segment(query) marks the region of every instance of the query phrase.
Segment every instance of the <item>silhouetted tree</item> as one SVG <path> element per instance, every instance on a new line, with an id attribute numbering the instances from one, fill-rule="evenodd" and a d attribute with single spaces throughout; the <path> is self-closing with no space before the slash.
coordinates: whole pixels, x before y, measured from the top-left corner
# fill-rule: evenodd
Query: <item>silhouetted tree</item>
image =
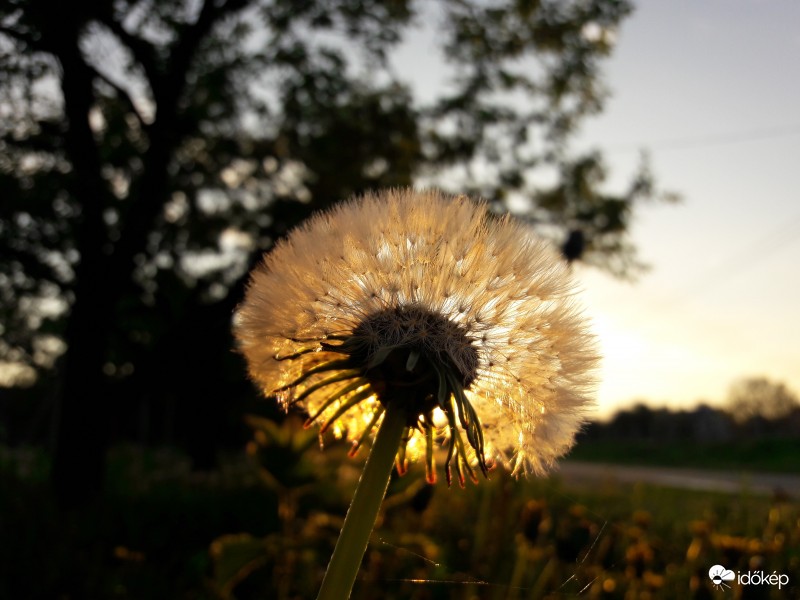
<path id="1" fill-rule="evenodd" d="M 642 402 L 637 402 L 634 406 L 626 410 L 621 410 L 617 412 L 607 426 L 608 431 L 615 437 L 619 439 L 638 440 L 645 440 L 650 439 L 652 430 L 655 411 L 647 405 Z"/>
<path id="2" fill-rule="evenodd" d="M 800 402 L 796 394 L 790 390 L 782 383 L 773 382 L 764 377 L 752 377 L 742 379 L 732 384 L 728 393 L 727 406 L 730 413 L 737 422 L 741 423 L 754 418 L 760 418 L 768 420 L 776 420 L 784 418 L 800 407 Z"/>
<path id="3" fill-rule="evenodd" d="M 230 320 L 245 274 L 259 253 L 312 211 L 368 188 L 424 182 L 488 197 L 499 212 L 512 202 L 546 233 L 563 242 L 567 232 L 580 230 L 585 241 L 575 255 L 623 274 L 637 266 L 625 234 L 636 202 L 654 195 L 646 167 L 636 174 L 629 189 L 618 196 L 598 192 L 605 175 L 600 154 L 570 157 L 566 143 L 581 118 L 601 110 L 603 97 L 597 65 L 611 50 L 615 31 L 632 6 L 617 0 L 492 3 L 451 0 L 426 9 L 425 19 L 436 13 L 436 35 L 452 74 L 432 100 L 417 100 L 392 67 L 391 53 L 421 15 L 422 2 L 363 0 L 186 0 L 173 2 L 8 0 L 0 6 L 0 196 L 4 199 L 0 236 L 0 309 L 3 319 L 2 360 L 45 371 L 61 355 L 54 480 L 64 503 L 82 503 L 99 488 L 109 427 L 125 427 L 119 408 L 129 400 L 154 410 L 171 405 L 184 422 L 198 463 L 208 463 L 224 404 L 244 392 L 231 386 L 229 374 L 240 370 L 230 352 Z M 557 183 L 549 188 L 538 187 L 531 176 L 536 170 L 554 172 Z"/>

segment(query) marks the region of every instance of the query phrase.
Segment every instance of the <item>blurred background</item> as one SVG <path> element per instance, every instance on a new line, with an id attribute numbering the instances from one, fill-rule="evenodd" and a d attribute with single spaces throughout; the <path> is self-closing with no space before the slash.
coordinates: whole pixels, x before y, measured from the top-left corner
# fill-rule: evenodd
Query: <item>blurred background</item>
<path id="1" fill-rule="evenodd" d="M 600 412 L 607 414 L 631 397 L 671 406 L 691 406 L 702 400 L 718 406 L 727 399 L 730 383 L 742 378 L 764 376 L 800 391 L 800 348 L 793 341 L 800 332 L 800 321 L 794 308 L 800 304 L 800 282 L 792 275 L 800 258 L 800 201 L 792 180 L 793 162 L 800 146 L 800 119 L 796 111 L 800 89 L 793 58 L 800 49 L 800 38 L 793 27 L 799 9 L 788 2 L 727 2 L 637 3 L 636 13 L 620 32 L 617 47 L 604 69 L 612 95 L 602 115 L 585 121 L 577 145 L 604 149 L 609 168 L 609 183 L 617 182 L 636 160 L 636 148 L 648 149 L 653 170 L 664 184 L 679 192 L 684 200 L 678 207 L 661 207 L 639 211 L 630 230 L 641 259 L 652 268 L 632 286 L 584 271 L 589 307 L 606 342 L 606 370 L 600 394 Z"/>
<path id="2" fill-rule="evenodd" d="M 20 542 L 5 549 L 1 595 L 56 597 L 262 597 L 266 585 L 278 598 L 313 596 L 315 578 L 302 582 L 302 569 L 324 567 L 357 465 L 343 460 L 335 442 L 320 456 L 315 441 L 253 390 L 230 334 L 231 318 L 250 270 L 275 241 L 313 212 L 364 190 L 390 186 L 432 186 L 486 198 L 495 212 L 512 212 L 551 240 L 572 264 L 605 355 L 596 411 L 573 456 L 580 459 L 797 473 L 800 430 L 799 318 L 800 205 L 791 180 L 800 137 L 797 5 L 787 1 L 632 2 L 607 0 L 533 1 L 221 0 L 78 2 L 63 7 L 41 0 L 11 0 L 0 6 L 0 511 L 0 535 Z M 483 515 L 475 532 L 455 523 L 449 533 L 381 546 L 367 563 L 373 580 L 410 579 L 428 564 L 410 558 L 470 555 L 447 573 L 428 571 L 424 580 L 466 573 L 471 585 L 415 588 L 396 597 L 508 597 L 513 582 L 528 598 L 586 590 L 603 597 L 708 593 L 703 565 L 771 559 L 770 571 L 800 566 L 783 549 L 800 538 L 791 505 L 741 504 L 740 511 L 764 516 L 719 531 L 714 498 L 697 498 L 700 517 L 678 531 L 645 491 L 628 505 L 608 498 L 575 503 L 549 488 L 515 488 L 501 476 L 458 500 Z M 389 490 L 396 513 L 438 523 L 448 503 L 407 478 Z M 493 524 L 486 511 L 502 515 L 509 539 L 486 541 Z M 508 542 L 517 561 L 506 568 L 487 556 Z M 497 590 L 475 584 L 480 579 L 503 582 Z M 599 537 L 613 517 L 612 529 L 629 533 Z M 574 578 L 576 556 L 587 571 Z M 605 539 L 605 554 L 588 556 Z"/>

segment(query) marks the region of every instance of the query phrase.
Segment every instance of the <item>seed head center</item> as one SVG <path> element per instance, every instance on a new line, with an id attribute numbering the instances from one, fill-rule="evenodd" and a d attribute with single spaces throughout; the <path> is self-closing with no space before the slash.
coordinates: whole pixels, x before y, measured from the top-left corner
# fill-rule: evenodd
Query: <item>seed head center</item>
<path id="1" fill-rule="evenodd" d="M 446 372 L 466 389 L 477 376 L 478 354 L 464 327 L 438 314 L 417 306 L 386 309 L 369 315 L 354 328 L 351 340 L 347 343 L 352 357 L 361 364 L 365 376 L 383 404 L 394 401 L 406 403 L 411 421 L 435 408 L 440 380 Z"/>

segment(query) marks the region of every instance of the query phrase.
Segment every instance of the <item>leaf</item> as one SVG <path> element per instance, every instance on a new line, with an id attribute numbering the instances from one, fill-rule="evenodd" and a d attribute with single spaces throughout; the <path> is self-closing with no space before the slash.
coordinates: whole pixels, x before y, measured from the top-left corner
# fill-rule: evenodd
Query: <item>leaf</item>
<path id="1" fill-rule="evenodd" d="M 272 554 L 271 550 L 277 541 L 272 535 L 265 538 L 256 538 L 248 533 L 223 535 L 211 543 L 209 551 L 214 565 L 213 584 L 222 597 L 226 599 L 234 599 L 233 590 L 239 583 L 255 571 L 265 566 L 269 561 Z"/>

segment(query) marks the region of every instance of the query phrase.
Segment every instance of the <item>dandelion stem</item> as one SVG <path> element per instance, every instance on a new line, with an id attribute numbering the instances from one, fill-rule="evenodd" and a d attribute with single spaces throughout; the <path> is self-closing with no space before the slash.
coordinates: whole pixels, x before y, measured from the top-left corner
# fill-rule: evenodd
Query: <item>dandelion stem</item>
<path id="1" fill-rule="evenodd" d="M 349 598 L 355 578 L 363 558 L 378 511 L 387 489 L 394 460 L 406 426 L 407 416 L 403 406 L 396 402 L 390 402 L 385 410 L 382 423 L 379 428 L 347 514 L 322 584 L 317 600 L 341 600 Z"/>

